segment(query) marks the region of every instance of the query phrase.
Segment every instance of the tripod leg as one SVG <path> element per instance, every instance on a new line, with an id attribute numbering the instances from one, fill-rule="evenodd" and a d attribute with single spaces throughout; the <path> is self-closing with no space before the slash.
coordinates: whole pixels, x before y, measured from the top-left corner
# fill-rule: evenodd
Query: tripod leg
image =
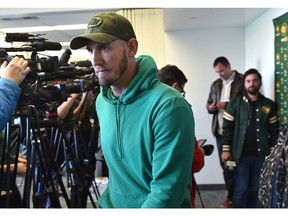
<path id="1" fill-rule="evenodd" d="M 8 122 L 5 130 L 2 131 L 2 135 L 0 132 L 0 136 L 4 135 L 4 142 L 1 142 L 2 148 L 0 146 L 0 155 L 1 161 L 0 170 L 1 168 L 0 185 L 1 196 L 0 199 L 0 207 L 13 208 L 17 208 L 22 207 L 22 200 L 20 192 L 16 183 L 18 163 L 18 159 L 20 144 L 19 125 L 10 125 L 10 122 Z"/>
<path id="2" fill-rule="evenodd" d="M 48 174 L 50 185 L 50 186 L 51 187 L 47 188 L 50 199 L 52 206 L 57 207 L 61 207 L 58 196 L 58 192 L 56 191 L 53 179 L 56 178 L 57 182 L 58 183 L 60 187 L 64 198 L 68 207 L 71 207 L 71 204 L 66 191 L 62 180 L 62 176 L 58 168 L 54 159 L 53 153 L 51 152 L 50 145 L 48 138 L 45 133 L 44 135 L 43 133 L 42 138 L 43 145 L 42 147 L 47 155 L 45 160 L 47 160 L 48 167 L 47 172 L 48 170 Z M 52 173 L 54 174 L 54 178 L 52 177 Z"/>
<path id="3" fill-rule="evenodd" d="M 31 115 L 28 121 L 26 129 L 27 133 L 31 130 L 33 135 L 31 139 L 30 136 L 26 136 L 26 139 L 31 140 L 33 140 L 34 144 L 34 148 L 33 152 L 36 156 L 31 160 L 29 153 L 33 153 L 29 151 L 27 157 L 33 168 L 37 168 L 37 170 L 32 170 L 32 178 L 28 179 L 24 182 L 27 184 L 28 191 L 27 189 L 26 192 L 29 196 L 31 185 L 31 179 L 35 179 L 34 186 L 34 190 L 36 187 L 37 191 L 33 194 L 35 199 L 37 198 L 38 203 L 34 203 L 39 207 L 47 207 L 48 201 L 52 207 L 58 208 L 62 206 L 61 205 L 58 196 L 58 191 L 56 191 L 55 184 L 53 180 L 53 175 L 56 176 L 58 183 L 63 191 L 63 195 L 66 201 L 68 207 L 71 207 L 69 199 L 63 183 L 61 175 L 57 166 L 50 148 L 50 144 L 46 134 L 41 133 L 38 117 L 37 111 L 34 106 L 29 106 L 30 111 Z M 29 146 L 28 143 L 27 150 Z M 28 200 L 27 198 L 26 204 Z"/>
<path id="4" fill-rule="evenodd" d="M 32 171 L 31 148 L 31 140 L 30 125 L 31 119 L 28 117 L 30 116 L 21 116 L 21 125 L 23 133 L 24 131 L 26 132 L 24 136 L 25 137 L 23 140 L 25 143 L 27 155 L 26 154 L 27 164 L 27 171 L 25 177 L 24 189 L 23 196 L 23 203 L 24 207 L 29 208 L 30 208 L 30 201 L 31 185 L 32 175 Z"/>
<path id="5" fill-rule="evenodd" d="M 205 208 L 201 195 L 199 188 L 196 182 L 196 181 L 195 179 L 195 184 L 196 190 L 200 200 L 202 207 Z"/>

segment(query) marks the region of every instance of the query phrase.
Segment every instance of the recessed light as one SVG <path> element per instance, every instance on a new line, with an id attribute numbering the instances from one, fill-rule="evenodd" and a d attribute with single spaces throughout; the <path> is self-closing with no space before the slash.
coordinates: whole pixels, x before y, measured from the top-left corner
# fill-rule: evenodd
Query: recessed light
<path id="1" fill-rule="evenodd" d="M 36 16 L 24 16 L 22 17 L 9 17 L 1 18 L 1 20 L 6 21 L 12 21 L 27 20 L 35 20 L 39 18 Z"/>

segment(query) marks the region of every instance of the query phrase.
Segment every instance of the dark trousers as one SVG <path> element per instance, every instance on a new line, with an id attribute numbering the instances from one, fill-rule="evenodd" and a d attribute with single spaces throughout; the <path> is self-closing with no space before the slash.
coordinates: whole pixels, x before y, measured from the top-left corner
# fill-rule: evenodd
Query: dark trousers
<path id="1" fill-rule="evenodd" d="M 232 201 L 233 200 L 234 186 L 235 182 L 234 177 L 234 171 L 232 170 L 230 170 L 225 167 L 225 163 L 223 163 L 221 159 L 222 151 L 222 147 L 221 140 L 222 136 L 218 134 L 216 136 L 216 140 L 218 152 L 218 155 L 221 167 L 223 171 L 223 175 L 225 183 L 226 188 L 228 193 L 227 198 Z"/>
<path id="2" fill-rule="evenodd" d="M 233 199 L 233 207 L 236 208 L 256 208 L 258 204 L 258 196 L 260 176 L 260 172 L 265 159 L 260 157 L 242 157 L 240 161 L 237 165 L 235 169 L 235 187 Z"/>

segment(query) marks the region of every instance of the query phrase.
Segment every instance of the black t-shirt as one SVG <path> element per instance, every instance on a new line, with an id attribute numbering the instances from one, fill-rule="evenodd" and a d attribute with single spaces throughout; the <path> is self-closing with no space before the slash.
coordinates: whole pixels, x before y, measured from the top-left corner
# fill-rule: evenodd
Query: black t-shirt
<path id="1" fill-rule="evenodd" d="M 244 145 L 242 152 L 242 156 L 257 156 L 256 134 L 256 102 L 250 102 L 250 107 L 248 119 L 246 132 L 245 136 Z"/>

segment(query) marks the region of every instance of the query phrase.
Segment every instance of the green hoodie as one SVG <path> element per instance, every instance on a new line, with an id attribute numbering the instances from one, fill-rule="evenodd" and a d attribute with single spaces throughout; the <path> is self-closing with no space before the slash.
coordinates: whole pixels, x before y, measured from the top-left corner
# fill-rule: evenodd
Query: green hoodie
<path id="1" fill-rule="evenodd" d="M 178 91 L 160 82 L 157 78 L 157 68 L 155 63 L 150 56 L 139 56 L 136 60 L 139 71 L 127 88 L 122 94 L 119 99 L 114 98 L 110 88 L 102 88 L 96 102 L 96 108 L 99 119 L 101 136 L 101 143 L 104 157 L 109 169 L 109 180 L 108 187 L 101 196 L 98 201 L 99 206 L 103 208 L 111 207 L 118 208 L 140 208 L 191 207 L 189 191 L 191 184 L 191 167 L 194 149 L 194 120 L 193 113 L 190 106 L 186 100 L 182 97 Z"/>

